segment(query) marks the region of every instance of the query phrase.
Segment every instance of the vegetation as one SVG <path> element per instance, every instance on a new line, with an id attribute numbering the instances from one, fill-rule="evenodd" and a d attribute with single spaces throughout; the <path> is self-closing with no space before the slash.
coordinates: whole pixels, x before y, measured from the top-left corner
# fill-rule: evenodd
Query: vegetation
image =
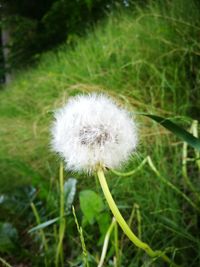
<path id="1" fill-rule="evenodd" d="M 161 259 L 152 260 L 143 252 L 132 245 L 113 221 L 96 177 L 66 172 L 62 183 L 62 164 L 59 171 L 59 159 L 50 151 L 50 126 L 52 122 L 52 113 L 70 97 L 78 93 L 103 92 L 109 95 L 132 112 L 138 122 L 140 131 L 140 144 L 136 155 L 132 157 L 122 171 L 138 170 L 126 176 L 107 171 L 108 184 L 121 212 L 137 235 L 154 249 L 165 251 L 169 257 L 182 266 L 196 267 L 200 265 L 199 212 L 199 154 L 153 121 L 138 114 L 142 112 L 151 113 L 169 118 L 198 136 L 198 121 L 200 110 L 200 92 L 199 88 L 200 74 L 200 44 L 199 39 L 200 23 L 199 4 L 194 1 L 177 0 L 172 2 L 152 4 L 144 8 L 114 13 L 98 25 L 83 38 L 77 38 L 76 44 L 70 50 L 64 45 L 55 51 L 44 54 L 37 67 L 18 73 L 10 86 L 0 91 L 0 166 L 1 170 L 0 185 L 0 260 L 5 266 L 7 261 L 10 265 L 39 266 L 63 266 L 97 266 L 100 260 L 105 234 L 110 238 L 104 266 L 123 266 L 127 267 L 146 266 L 164 266 Z M 74 212 L 70 211 L 73 202 Z"/>
<path id="2" fill-rule="evenodd" d="M 6 71 L 14 71 L 20 67 L 21 68 L 37 61 L 41 53 L 48 50 L 56 47 L 60 44 L 64 42 L 68 45 L 73 45 L 76 40 L 77 36 L 83 36 L 87 28 L 93 25 L 103 17 L 104 17 L 106 12 L 109 12 L 115 8 L 128 8 L 137 2 L 134 0 L 127 0 L 125 5 L 124 1 L 118 0 L 85 0 L 79 1 L 57 0 L 36 1 L 32 0 L 27 1 L 21 0 L 2 0 L 0 8 L 1 10 L 1 23 L 0 27 L 2 31 L 6 31 L 8 36 L 8 40 L 3 40 L 5 34 L 2 33 L 2 37 L 3 45 L 9 48 L 9 53 L 5 59 L 8 70 Z M 0 71 L 3 72 L 3 66 L 0 65 Z M 0 57 L 0 61 L 2 65 L 2 60 Z"/>

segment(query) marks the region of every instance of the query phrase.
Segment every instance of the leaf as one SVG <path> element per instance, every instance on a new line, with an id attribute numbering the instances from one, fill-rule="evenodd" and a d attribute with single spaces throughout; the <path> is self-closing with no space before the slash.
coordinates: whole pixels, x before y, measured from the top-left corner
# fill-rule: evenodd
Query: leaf
<path id="1" fill-rule="evenodd" d="M 18 237 L 18 233 L 16 228 L 11 224 L 6 222 L 2 223 L 1 221 L 0 226 L 0 252 L 7 252 L 11 250 L 15 247 L 15 243 Z"/>
<path id="2" fill-rule="evenodd" d="M 60 221 L 60 217 L 58 217 L 47 221 L 40 224 L 35 227 L 31 228 L 28 232 L 29 233 L 31 233 L 38 230 L 45 228 L 50 225 L 58 221 L 59 219 Z"/>
<path id="3" fill-rule="evenodd" d="M 187 131 L 181 127 L 171 121 L 170 120 L 159 116 L 147 114 L 146 115 L 145 113 L 141 115 L 143 115 L 152 119 L 153 120 L 157 122 L 170 131 L 189 145 L 196 149 L 196 150 L 200 151 L 200 139 L 199 139 L 195 137 Z"/>
<path id="4" fill-rule="evenodd" d="M 73 203 L 76 192 L 76 188 L 77 180 L 74 178 L 70 178 L 64 183 L 64 187 L 65 203 L 65 207 L 66 211 L 69 211 L 70 210 Z"/>
<path id="5" fill-rule="evenodd" d="M 91 224 L 93 224 L 96 219 L 97 221 L 97 218 L 100 212 L 104 209 L 104 205 L 102 200 L 100 196 L 98 194 L 91 190 L 85 190 L 80 192 L 80 197 L 79 195 L 80 201 L 80 206 L 84 216 L 85 216 L 86 221 L 90 223 Z"/>

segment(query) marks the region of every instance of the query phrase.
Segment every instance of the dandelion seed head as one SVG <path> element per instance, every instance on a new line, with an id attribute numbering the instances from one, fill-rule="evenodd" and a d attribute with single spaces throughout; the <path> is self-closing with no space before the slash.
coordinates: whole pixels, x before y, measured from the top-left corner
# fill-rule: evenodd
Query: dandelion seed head
<path id="1" fill-rule="evenodd" d="M 55 118 L 52 129 L 52 148 L 62 156 L 66 164 L 66 168 L 75 171 L 84 171 L 91 172 L 99 165 L 109 168 L 115 168 L 128 159 L 128 158 L 135 150 L 137 143 L 137 128 L 135 123 L 129 115 L 128 112 L 118 107 L 111 99 L 104 95 L 92 94 L 90 95 L 83 95 L 70 98 L 66 105 L 62 108 L 55 112 Z"/>

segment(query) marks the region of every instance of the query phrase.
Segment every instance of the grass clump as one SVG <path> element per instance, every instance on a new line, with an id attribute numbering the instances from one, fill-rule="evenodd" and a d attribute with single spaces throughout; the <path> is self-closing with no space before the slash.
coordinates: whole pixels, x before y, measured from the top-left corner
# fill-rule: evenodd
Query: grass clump
<path id="1" fill-rule="evenodd" d="M 36 223 L 29 204 L 34 200 L 41 222 L 58 216 L 58 192 L 56 188 L 58 161 L 49 149 L 50 136 L 49 129 L 52 119 L 52 113 L 55 108 L 59 107 L 71 96 L 80 93 L 97 91 L 107 93 L 131 111 L 143 111 L 172 118 L 189 128 L 193 121 L 188 117 L 198 118 L 200 111 L 199 83 L 200 79 L 200 47 L 199 42 L 200 18 L 198 1 L 175 0 L 164 4 L 160 1 L 143 8 L 137 8 L 126 13 L 120 12 L 112 14 L 85 37 L 78 40 L 76 45 L 70 49 L 63 46 L 56 51 L 45 54 L 36 68 L 17 74 L 12 84 L 0 91 L 0 164 L 1 168 L 0 189 L 1 194 L 6 194 L 7 199 L 1 202 L 2 211 L 0 217 L 3 222 L 7 218 L 22 233 Z M 199 213 L 190 206 L 180 195 L 156 178 L 156 175 L 146 163 L 138 172 L 128 177 L 116 178 L 110 173 L 109 185 L 121 211 L 128 219 L 135 204 L 140 207 L 141 219 L 140 224 L 137 223 L 136 215 L 133 216 L 132 227 L 137 229 L 139 225 L 141 237 L 155 249 L 168 248 L 169 255 L 173 255 L 182 265 L 194 267 L 200 264 L 199 243 Z M 127 171 L 135 168 L 149 155 L 160 174 L 172 183 L 192 200 L 196 201 L 195 196 L 184 181 L 185 169 L 182 173 L 182 144 L 162 128 L 146 119 L 137 117 L 140 122 L 141 143 L 137 158 L 131 160 L 125 168 Z M 103 244 L 103 234 L 109 229 L 109 211 L 105 205 L 92 222 L 88 222 L 80 208 L 76 197 L 75 201 L 77 220 L 82 223 L 83 234 L 88 253 L 88 262 L 94 267 L 100 257 L 100 244 Z M 81 261 L 81 246 L 78 240 L 73 216 L 70 212 L 67 222 L 64 248 L 65 266 L 78 266 Z M 120 233 L 119 241 L 121 266 L 160 266 L 161 262 L 153 263 L 128 243 L 126 238 Z M 20 249 L 13 254 L 17 262 L 25 261 L 37 251 L 40 257 L 32 257 L 33 266 L 41 266 L 44 251 L 37 246 L 39 238 L 37 234 L 33 237 L 26 234 L 21 238 Z M 187 174 L 194 187 L 199 188 L 199 170 L 195 160 L 195 152 L 188 148 L 187 157 L 194 159 L 187 163 Z M 100 193 L 99 185 L 95 183 L 95 178 L 78 179 L 77 195 L 81 190 L 89 188 Z M 21 185 L 32 183 L 35 191 L 29 188 L 23 195 L 23 211 L 16 219 L 14 214 L 20 210 L 20 195 L 14 196 L 15 191 L 19 192 Z M 58 239 L 56 227 L 52 225 L 45 229 L 50 252 L 55 251 L 52 234 Z M 113 266 L 114 249 L 112 245 L 106 259 L 108 266 Z M 4 252 L 6 260 L 12 262 L 13 258 Z M 67 177 L 73 175 L 68 173 Z M 20 224 L 23 217 L 24 221 Z"/>

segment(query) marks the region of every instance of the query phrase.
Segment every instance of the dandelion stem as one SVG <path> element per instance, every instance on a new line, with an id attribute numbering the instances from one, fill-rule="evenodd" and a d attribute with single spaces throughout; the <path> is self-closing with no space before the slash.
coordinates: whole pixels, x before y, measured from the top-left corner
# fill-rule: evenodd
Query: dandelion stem
<path id="1" fill-rule="evenodd" d="M 158 257 L 162 257 L 162 259 L 170 264 L 175 267 L 176 266 L 178 266 L 170 260 L 162 251 L 153 251 L 150 246 L 139 239 L 132 231 L 122 216 L 118 208 L 115 203 L 108 187 L 107 182 L 105 178 L 103 169 L 100 166 L 97 171 L 98 176 L 101 187 L 108 204 L 116 220 L 122 229 L 123 231 L 132 242 L 139 248 L 144 250 L 149 256 L 154 258 Z"/>

